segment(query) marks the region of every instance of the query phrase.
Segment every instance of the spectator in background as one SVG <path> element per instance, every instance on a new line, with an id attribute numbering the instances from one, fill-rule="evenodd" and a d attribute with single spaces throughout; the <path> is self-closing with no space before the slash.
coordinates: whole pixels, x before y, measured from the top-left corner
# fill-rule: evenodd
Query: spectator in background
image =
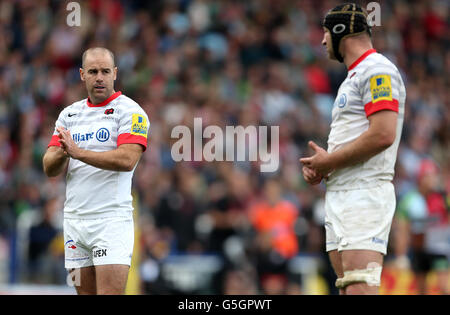
<path id="1" fill-rule="evenodd" d="M 399 202 L 395 219 L 397 227 L 395 235 L 396 246 L 395 250 L 397 266 L 403 268 L 411 268 L 417 275 L 419 294 L 427 294 L 426 275 L 429 271 L 437 271 L 439 288 L 442 294 L 450 294 L 450 289 L 448 284 L 450 273 L 450 245 L 446 239 L 450 235 L 449 222 L 450 213 L 445 199 L 447 194 L 442 191 L 438 167 L 434 162 L 425 158 L 420 164 L 417 176 L 417 187 L 410 190 Z"/>
<path id="2" fill-rule="evenodd" d="M 243 270 L 229 270 L 226 274 L 225 279 L 223 283 L 224 288 L 222 293 L 226 295 L 254 295 L 258 294 L 258 289 L 255 282 L 250 275 Z"/>
<path id="3" fill-rule="evenodd" d="M 201 210 L 201 204 L 198 199 L 199 195 L 198 192 L 202 185 L 202 178 L 197 175 L 192 168 L 186 168 L 178 167 L 178 171 L 175 171 L 174 176 L 172 181 L 173 187 L 162 195 L 155 210 L 155 219 L 157 227 L 165 230 L 174 231 L 175 240 L 174 248 L 176 251 L 187 252 L 200 252 L 204 250 L 202 245 L 197 240 L 195 228 L 195 220 L 198 214 Z"/>
<path id="4" fill-rule="evenodd" d="M 65 278 L 66 273 L 63 267 L 64 251 L 60 244 L 62 241 L 62 233 L 59 220 L 61 219 L 58 213 L 61 206 L 61 201 L 57 198 L 53 198 L 46 201 L 44 207 L 42 216 L 36 224 L 32 225 L 29 231 L 28 240 L 28 259 L 29 267 L 28 272 L 30 280 L 37 283 L 55 283 Z M 49 275 L 48 279 L 45 275 Z"/>
<path id="5" fill-rule="evenodd" d="M 256 232 L 255 238 L 257 261 L 257 268 L 259 276 L 266 278 L 268 287 L 276 284 L 285 283 L 285 281 L 278 281 L 282 278 L 276 277 L 272 278 L 270 274 L 276 274 L 283 275 L 286 271 L 286 262 L 293 257 L 299 252 L 298 240 L 294 230 L 294 226 L 298 217 L 299 213 L 298 209 L 290 202 L 283 199 L 281 188 L 279 181 L 275 179 L 268 179 L 264 185 L 261 194 L 261 198 L 251 205 L 249 211 L 249 219 Z"/>

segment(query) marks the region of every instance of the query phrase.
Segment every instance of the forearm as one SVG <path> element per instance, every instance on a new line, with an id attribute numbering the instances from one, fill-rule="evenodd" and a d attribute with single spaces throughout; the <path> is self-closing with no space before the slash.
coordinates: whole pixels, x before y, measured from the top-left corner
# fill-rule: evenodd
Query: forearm
<path id="1" fill-rule="evenodd" d="M 364 162 L 390 147 L 394 143 L 396 135 L 397 117 L 398 114 L 394 111 L 387 110 L 383 110 L 375 113 L 368 117 L 369 122 L 369 126 L 368 130 L 361 134 L 357 139 L 336 151 L 330 154 L 330 161 L 333 165 L 334 170 L 347 167 Z"/>
<path id="2" fill-rule="evenodd" d="M 134 167 L 136 163 L 135 159 L 132 158 L 129 153 L 125 152 L 124 150 L 118 149 L 102 152 L 98 152 L 87 150 L 79 149 L 75 158 L 85 163 L 98 168 L 106 170 L 117 171 L 125 171 L 123 172 L 131 171 Z"/>
<path id="3" fill-rule="evenodd" d="M 393 142 L 388 139 L 383 135 L 367 131 L 352 142 L 334 152 L 330 153 L 329 158 L 334 170 L 352 166 L 366 161 L 377 154 L 387 149 Z"/>
<path id="4" fill-rule="evenodd" d="M 63 148 L 55 147 L 50 147 L 48 151 L 45 154 L 43 158 L 43 165 L 44 173 L 49 177 L 55 177 L 63 172 L 67 164 L 68 160 L 68 156 L 64 154 Z"/>
<path id="5" fill-rule="evenodd" d="M 100 152 L 82 149 L 73 141 L 70 131 L 66 130 L 63 128 L 57 128 L 57 130 L 60 134 L 60 142 L 63 148 L 71 158 L 81 161 L 96 168 L 113 171 L 121 171 L 125 172 L 132 171 L 139 160 L 144 149 L 143 145 L 135 143 L 125 143 L 112 150 Z"/>

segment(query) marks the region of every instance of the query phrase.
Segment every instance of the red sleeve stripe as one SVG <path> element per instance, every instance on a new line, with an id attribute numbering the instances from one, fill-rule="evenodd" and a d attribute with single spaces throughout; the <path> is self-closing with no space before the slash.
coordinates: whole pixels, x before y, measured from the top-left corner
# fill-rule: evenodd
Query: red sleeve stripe
<path id="1" fill-rule="evenodd" d="M 130 133 L 119 134 L 117 141 L 117 146 L 119 146 L 122 144 L 129 143 L 133 143 L 140 144 L 144 147 L 144 151 L 146 150 L 147 146 L 147 138 L 146 138 L 142 136 L 131 135 Z"/>
<path id="2" fill-rule="evenodd" d="M 390 110 L 394 111 L 398 113 L 398 111 L 399 105 L 398 100 L 394 99 L 392 101 L 384 100 L 379 101 L 375 103 L 370 102 L 366 104 L 365 104 L 364 108 L 366 113 L 366 117 L 367 117 L 376 112 L 383 110 Z"/>
<path id="3" fill-rule="evenodd" d="M 62 147 L 60 146 L 62 145 L 58 142 L 59 138 L 57 135 L 53 135 L 47 147 L 54 146 Z"/>

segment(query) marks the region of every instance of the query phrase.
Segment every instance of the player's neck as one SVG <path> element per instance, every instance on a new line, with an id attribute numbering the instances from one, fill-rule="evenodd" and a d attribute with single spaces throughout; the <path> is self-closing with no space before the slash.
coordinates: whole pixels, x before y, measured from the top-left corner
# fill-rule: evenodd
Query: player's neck
<path id="1" fill-rule="evenodd" d="M 100 104 L 109 98 L 114 94 L 117 92 L 113 89 L 111 93 L 105 98 L 96 98 L 91 95 L 88 92 L 89 101 L 91 104 L 96 105 Z"/>
<path id="2" fill-rule="evenodd" d="M 361 42 L 357 41 L 349 42 L 351 41 L 346 41 L 344 49 L 345 53 L 343 54 L 344 62 L 345 66 L 346 64 L 347 69 L 366 52 L 371 49 L 373 49 L 372 43 L 368 42 Z"/>

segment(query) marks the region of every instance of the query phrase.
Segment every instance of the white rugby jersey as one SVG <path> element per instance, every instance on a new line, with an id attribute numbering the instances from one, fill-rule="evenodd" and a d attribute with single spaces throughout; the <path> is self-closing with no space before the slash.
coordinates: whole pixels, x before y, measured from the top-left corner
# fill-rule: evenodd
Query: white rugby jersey
<path id="1" fill-rule="evenodd" d="M 115 93 L 102 103 L 95 105 L 87 99 L 76 102 L 62 110 L 56 123 L 55 131 L 48 146 L 60 146 L 58 134 L 56 127 L 62 127 L 69 130 L 75 143 L 82 149 L 100 152 L 112 150 L 125 143 L 134 143 L 141 144 L 146 150 L 147 144 L 147 134 L 149 127 L 149 121 L 145 112 L 136 102 L 124 95 L 120 91 Z M 131 186 L 134 170 L 127 172 L 111 171 L 97 168 L 70 157 L 66 179 L 66 199 L 64 205 L 64 218 L 96 218 L 118 216 L 130 216 L 133 209 L 132 205 Z"/>
<path id="2" fill-rule="evenodd" d="M 333 106 L 331 129 L 328 140 L 328 153 L 334 152 L 353 141 L 369 128 L 369 115 L 381 110 L 392 110 L 398 112 L 396 135 L 394 143 L 387 149 L 363 163 L 338 170 L 332 173 L 327 182 L 327 190 L 342 190 L 366 188 L 376 186 L 382 181 L 392 181 L 394 174 L 394 168 L 403 124 L 406 93 L 405 87 L 400 74 L 395 65 L 382 55 L 371 49 L 365 53 L 349 67 L 347 77 L 340 86 L 336 99 Z"/>

